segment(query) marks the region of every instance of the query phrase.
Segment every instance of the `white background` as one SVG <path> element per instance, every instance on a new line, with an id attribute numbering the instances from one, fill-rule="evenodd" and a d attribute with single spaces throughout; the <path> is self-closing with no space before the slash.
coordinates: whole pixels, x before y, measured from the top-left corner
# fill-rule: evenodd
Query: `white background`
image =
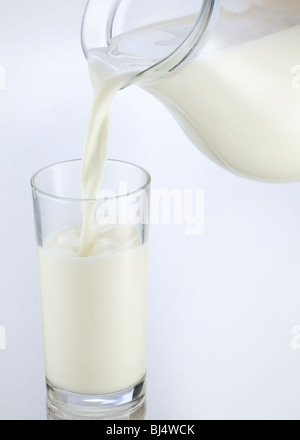
<path id="1" fill-rule="evenodd" d="M 152 226 L 151 233 L 148 374 L 148 419 L 174 419 L 299 419 L 300 385 L 300 351 L 292 349 L 292 328 L 300 323 L 300 184 L 272 185 L 247 181 L 223 171 L 204 157 L 188 140 L 161 104 L 140 89 L 132 87 L 119 94 L 112 107 L 110 157 L 131 161 L 146 167 L 152 175 L 154 188 L 204 189 L 205 193 L 205 231 L 200 237 L 188 237 L 181 226 Z M 81 157 L 86 124 L 92 97 L 86 62 L 80 49 L 80 26 L 85 0 L 0 0 L 0 63 L 6 70 L 6 90 L 0 90 L 0 324 L 5 327 L 7 334 L 7 350 L 0 350 L 0 419 L 45 419 L 45 392 L 34 230 L 29 179 L 36 170 L 53 162 Z"/>

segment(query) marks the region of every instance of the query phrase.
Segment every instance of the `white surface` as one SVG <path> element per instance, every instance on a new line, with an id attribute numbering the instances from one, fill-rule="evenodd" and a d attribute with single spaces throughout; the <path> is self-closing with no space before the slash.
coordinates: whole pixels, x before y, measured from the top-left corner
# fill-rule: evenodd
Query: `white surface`
<path id="1" fill-rule="evenodd" d="M 133 88 L 122 92 L 113 105 L 111 129 L 110 157 L 133 161 L 147 168 L 153 176 L 153 188 L 200 188 L 205 190 L 205 230 L 199 238 L 186 236 L 183 226 L 153 226 L 151 231 L 148 374 L 148 418 L 158 420 L 169 419 L 299 419 L 298 405 L 300 392 L 300 351 L 292 349 L 292 330 L 300 321 L 300 184 L 274 185 L 250 182 L 231 175 L 212 164 L 187 140 L 171 117 L 156 100 L 138 89 Z M 80 51 L 79 29 L 85 0 L 22 0 L 0 0 L 0 64 L 6 68 L 7 90 L 0 90 L 0 184 L 1 207 L 0 224 L 0 325 L 5 326 L 7 335 L 7 350 L 0 350 L 0 419 L 45 419 L 45 393 L 34 231 L 29 180 L 34 171 L 50 163 L 81 156 L 84 134 L 92 96 L 86 63 Z"/>

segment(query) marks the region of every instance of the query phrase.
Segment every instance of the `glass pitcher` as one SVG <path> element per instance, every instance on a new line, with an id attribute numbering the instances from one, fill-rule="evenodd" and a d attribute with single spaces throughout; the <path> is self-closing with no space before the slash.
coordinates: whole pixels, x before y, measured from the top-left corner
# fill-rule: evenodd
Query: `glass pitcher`
<path id="1" fill-rule="evenodd" d="M 125 82 L 124 87 L 134 84 L 142 87 L 161 101 L 169 109 L 192 142 L 208 157 L 221 166 L 243 177 L 273 182 L 300 181 L 300 0 L 142 0 L 89 0 L 85 12 L 82 25 L 82 44 L 85 55 L 102 56 L 104 50 L 108 60 L 117 70 L 131 72 L 130 79 Z"/>

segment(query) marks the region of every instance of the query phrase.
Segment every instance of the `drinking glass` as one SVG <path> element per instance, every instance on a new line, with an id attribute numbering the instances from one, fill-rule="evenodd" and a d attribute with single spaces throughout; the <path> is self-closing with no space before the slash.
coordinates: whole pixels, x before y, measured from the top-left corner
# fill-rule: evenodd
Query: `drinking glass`
<path id="1" fill-rule="evenodd" d="M 145 417 L 146 405 L 146 350 L 148 263 L 148 211 L 151 178 L 147 171 L 133 164 L 108 159 L 101 186 L 96 200 L 82 200 L 80 190 L 80 159 L 53 165 L 38 171 L 31 180 L 33 198 L 37 243 L 40 295 L 43 330 L 44 355 L 47 395 L 47 414 L 49 420 L 140 420 Z M 91 233 L 92 241 L 85 256 L 79 256 L 80 233 L 84 215 L 87 211 L 92 212 Z"/>

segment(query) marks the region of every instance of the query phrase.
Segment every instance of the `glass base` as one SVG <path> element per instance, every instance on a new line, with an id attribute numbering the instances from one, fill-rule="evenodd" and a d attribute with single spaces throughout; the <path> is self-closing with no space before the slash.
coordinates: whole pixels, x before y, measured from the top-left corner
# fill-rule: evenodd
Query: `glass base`
<path id="1" fill-rule="evenodd" d="M 144 377 L 143 380 L 136 385 L 128 389 L 116 393 L 101 395 L 86 395 L 73 393 L 57 388 L 47 380 L 47 419 L 50 420 L 144 420 L 146 413 L 146 382 Z"/>

